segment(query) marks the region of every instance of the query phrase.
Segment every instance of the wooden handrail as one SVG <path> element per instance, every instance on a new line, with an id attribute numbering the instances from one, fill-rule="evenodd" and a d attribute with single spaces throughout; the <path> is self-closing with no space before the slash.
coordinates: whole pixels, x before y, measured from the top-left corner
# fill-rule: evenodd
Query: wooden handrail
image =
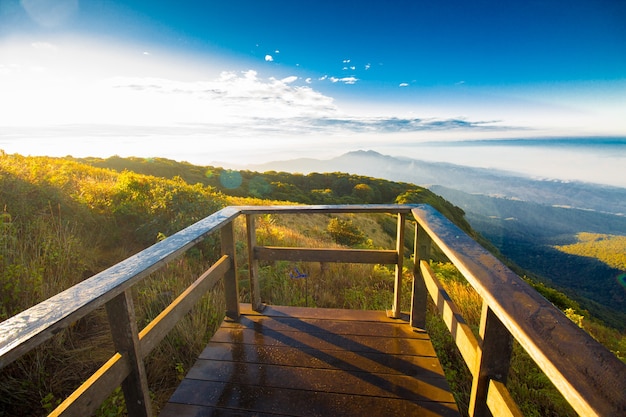
<path id="1" fill-rule="evenodd" d="M 106 306 L 115 346 L 118 352 L 49 415 L 54 416 L 82 416 L 92 414 L 115 388 L 122 383 L 130 416 L 151 416 L 151 410 L 143 360 L 203 294 L 215 285 L 220 279 L 224 280 L 227 315 L 233 317 L 239 316 L 238 284 L 236 271 L 233 220 L 242 214 L 251 217 L 260 214 L 349 213 L 390 213 L 407 215 L 415 205 L 322 205 L 316 206 L 233 206 L 224 208 L 160 242 L 68 289 L 0 323 L 0 369 L 16 360 L 76 321 L 100 307 Z M 136 329 L 136 320 L 129 291 L 131 287 L 179 256 L 214 232 L 221 232 L 222 257 L 140 332 Z M 354 251 L 359 262 L 379 263 L 386 262 L 397 264 L 402 257 L 399 251 Z M 322 261 L 328 261 L 328 251 L 279 248 L 276 253 L 309 253 L 302 258 L 310 260 L 321 256 Z M 349 261 L 351 253 L 340 253 L 336 261 Z M 252 296 L 259 298 L 257 281 Z M 271 248 L 258 247 L 260 253 Z M 256 260 L 253 249 L 249 255 Z M 249 226 L 254 227 L 254 222 L 248 222 Z"/>
<path id="2" fill-rule="evenodd" d="M 224 281 L 227 314 L 236 318 L 239 314 L 239 306 L 233 222 L 240 215 L 246 215 L 252 305 L 262 309 L 258 280 L 258 260 L 296 260 L 300 261 L 389 263 L 396 265 L 394 304 L 390 315 L 399 315 L 405 217 L 411 212 L 417 221 L 411 324 L 424 328 L 426 299 L 429 292 L 443 317 L 473 375 L 470 413 L 475 416 L 505 412 L 513 417 L 520 415 L 504 384 L 509 365 L 511 337 L 517 340 L 552 381 L 578 413 L 587 416 L 607 416 L 626 415 L 626 366 L 609 351 L 586 334 L 509 269 L 433 208 L 426 205 L 333 205 L 329 206 L 245 206 L 225 208 L 143 251 L 0 324 L 0 368 L 17 359 L 77 320 L 101 306 L 106 306 L 112 326 L 124 325 L 112 331 L 116 348 L 120 350 L 50 415 L 88 415 L 124 380 L 124 395 L 141 405 L 129 411 L 129 415 L 151 415 L 146 386 L 142 361 L 202 295 L 220 281 Z M 280 248 L 257 246 L 254 217 L 263 214 L 301 214 L 306 213 L 390 213 L 399 215 L 396 250 L 356 250 L 338 249 Z M 221 233 L 222 257 L 139 333 L 133 326 L 134 314 L 129 292 L 132 286 L 200 242 L 207 236 L 217 232 Z M 437 246 L 465 277 L 484 300 L 479 339 L 475 337 L 429 267 L 431 245 Z"/>
<path id="3" fill-rule="evenodd" d="M 502 351 L 502 326 L 524 349 L 543 371 L 575 410 L 582 416 L 608 416 L 626 415 L 626 366 L 612 353 L 579 328 L 560 311 L 490 253 L 430 206 L 421 205 L 412 210 L 419 227 L 457 268 L 482 298 L 484 303 L 481 327 L 481 340 L 465 342 L 460 345 L 462 352 L 472 350 L 471 345 L 476 344 L 475 358 L 468 352 L 464 353 L 475 380 L 471 396 L 484 398 L 471 398 L 473 403 L 494 401 L 495 394 L 490 392 L 493 386 L 502 389 L 503 384 L 491 384 L 490 381 L 504 382 L 506 374 L 502 375 L 504 365 L 481 362 L 482 352 Z M 427 258 L 420 259 L 421 276 L 429 282 L 436 278 L 428 276 Z M 482 405 L 477 405 L 474 415 L 484 415 Z M 466 330 L 462 330 L 464 340 L 470 340 Z M 440 294 L 438 289 L 430 293 Z M 494 330 L 488 330 L 495 324 Z"/>

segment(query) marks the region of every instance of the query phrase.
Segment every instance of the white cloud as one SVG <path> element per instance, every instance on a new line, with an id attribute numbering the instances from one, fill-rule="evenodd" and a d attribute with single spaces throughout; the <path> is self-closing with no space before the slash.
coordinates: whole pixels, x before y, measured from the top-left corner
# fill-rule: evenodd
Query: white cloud
<path id="1" fill-rule="evenodd" d="M 366 69 L 364 70 L 369 70 L 371 68 L 371 64 L 369 63 L 367 63 L 364 68 Z"/>
<path id="2" fill-rule="evenodd" d="M 407 87 L 410 85 L 407 83 L 401 83 L 400 82 L 399 87 Z"/>
<path id="3" fill-rule="evenodd" d="M 325 75 L 321 77 L 320 76 L 319 81 L 323 81 L 329 78 L 327 77 L 329 76 Z"/>
<path id="4" fill-rule="evenodd" d="M 294 82 L 297 81 L 298 77 L 296 76 L 291 76 L 281 79 L 281 83 L 282 82 L 286 84 L 289 84 Z"/>
<path id="5" fill-rule="evenodd" d="M 278 50 L 273 51 L 277 54 L 278 54 L 281 52 Z"/>
<path id="6" fill-rule="evenodd" d="M 305 79 L 305 81 L 307 84 L 311 84 L 312 82 L 312 78 L 309 77 Z"/>
<path id="7" fill-rule="evenodd" d="M 342 62 L 345 64 L 349 63 L 352 61 L 349 59 L 344 59 Z"/>
<path id="8" fill-rule="evenodd" d="M 349 85 L 355 84 L 358 80 L 359 79 L 352 76 L 348 77 L 344 77 L 340 78 L 334 77 L 330 77 L 329 80 L 333 83 L 341 82 L 347 84 L 351 84 Z"/>
<path id="9" fill-rule="evenodd" d="M 273 62 L 274 58 L 273 60 L 273 56 L 272 56 L 268 54 L 269 55 L 265 55 L 265 61 L 269 62 Z"/>

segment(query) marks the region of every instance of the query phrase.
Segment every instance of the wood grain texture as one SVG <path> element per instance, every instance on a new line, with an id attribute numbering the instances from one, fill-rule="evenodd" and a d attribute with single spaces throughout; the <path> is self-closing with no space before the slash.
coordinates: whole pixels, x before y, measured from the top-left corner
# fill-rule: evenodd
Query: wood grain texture
<path id="1" fill-rule="evenodd" d="M 419 206 L 415 204 L 364 204 L 362 205 L 292 205 L 270 206 L 239 206 L 238 208 L 242 214 L 304 214 L 347 213 L 389 213 L 393 214 L 402 213 L 409 213 L 413 209 Z"/>
<path id="2" fill-rule="evenodd" d="M 258 246 L 254 248 L 254 259 L 261 260 L 277 261 L 282 260 L 288 261 L 317 262 L 361 263 L 374 264 L 395 264 L 399 261 L 397 251 L 391 250 L 351 249 L 343 249 L 335 248 L 331 249 L 319 248 L 267 247 L 269 246 Z"/>
<path id="3" fill-rule="evenodd" d="M 160 416 L 240 415 L 333 416 L 393 415 L 460 416 L 427 334 L 422 331 L 414 331 L 406 321 L 388 318 L 384 312 L 279 307 L 267 306 L 262 314 L 252 311 L 249 305 L 242 305 L 242 315 L 239 321 L 225 320 L 162 412 Z"/>

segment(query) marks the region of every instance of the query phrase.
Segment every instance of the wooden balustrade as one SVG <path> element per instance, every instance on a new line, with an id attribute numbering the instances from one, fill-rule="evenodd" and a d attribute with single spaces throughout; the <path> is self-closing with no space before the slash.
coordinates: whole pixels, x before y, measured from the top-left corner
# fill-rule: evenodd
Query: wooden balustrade
<path id="1" fill-rule="evenodd" d="M 612 353 L 593 339 L 519 277 L 457 227 L 430 206 L 422 205 L 412 210 L 419 227 L 419 235 L 426 233 L 430 241 L 445 254 L 482 298 L 483 304 L 479 338 L 475 337 L 441 286 L 428 264 L 431 255 L 423 251 L 416 260 L 420 273 L 416 276 L 425 280 L 425 285 L 444 320 L 473 376 L 470 404 L 470 416 L 488 416 L 487 408 L 494 415 L 521 415 L 506 389 L 505 384 L 511 353 L 511 340 L 515 339 L 544 372 L 580 416 L 626 416 L 626 366 Z"/>
<path id="2" fill-rule="evenodd" d="M 513 338 L 523 347 L 581 415 L 616 416 L 626 414 L 626 367 L 610 352 L 587 335 L 500 262 L 440 214 L 427 205 L 342 205 L 338 206 L 261 206 L 227 207 L 145 250 L 0 324 L 0 367 L 4 367 L 102 305 L 106 308 L 117 353 L 50 414 L 56 416 L 82 416 L 92 414 L 117 386 L 122 386 L 130 416 L 148 416 L 152 414 L 143 360 L 198 300 L 221 279 L 224 283 L 227 316 L 236 318 L 240 315 L 233 220 L 243 214 L 246 220 L 251 302 L 255 310 L 262 310 L 258 265 L 258 260 L 275 260 L 395 264 L 395 289 L 390 316 L 400 317 L 405 224 L 408 213 L 412 213 L 417 221 L 415 238 L 411 322 L 414 327 L 424 328 L 428 293 L 433 299 L 473 376 L 470 411 L 473 416 L 492 415 L 520 415 L 505 386 Z M 257 245 L 255 219 L 259 214 L 368 213 L 390 213 L 398 215 L 397 242 L 395 250 L 324 249 L 271 247 Z M 213 233 L 220 233 L 222 257 L 216 262 L 142 330 L 137 331 L 130 288 Z M 431 246 L 437 246 L 456 266 L 483 299 L 483 309 L 478 340 L 439 283 L 429 265 Z"/>

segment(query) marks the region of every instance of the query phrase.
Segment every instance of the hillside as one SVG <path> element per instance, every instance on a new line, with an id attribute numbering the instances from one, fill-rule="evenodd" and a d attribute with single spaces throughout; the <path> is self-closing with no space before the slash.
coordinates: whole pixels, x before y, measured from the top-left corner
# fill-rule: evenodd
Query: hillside
<path id="1" fill-rule="evenodd" d="M 259 199 L 244 192 L 262 185 L 263 195 L 275 198 L 292 195 L 315 203 L 428 202 L 471 233 L 475 234 L 463 217 L 463 211 L 428 190 L 413 185 L 339 173 L 290 176 L 285 173 L 242 173 L 211 167 L 198 167 L 173 161 L 112 158 L 108 160 L 89 159 L 93 166 L 71 158 L 26 157 L 0 153 L 0 201 L 4 207 L 0 222 L 3 232 L 0 244 L 0 321 L 53 295 L 227 205 L 278 204 L 277 200 Z M 113 349 L 103 310 L 82 319 L 24 359 L 0 371 L 0 415 L 44 415 L 109 357 Z M 389 306 L 393 289 L 393 269 L 382 266 L 334 265 L 326 272 L 317 265 L 280 263 L 261 267 L 262 297 L 272 303 L 363 309 L 383 309 Z M 257 237 L 268 245 L 299 245 L 317 247 L 348 245 L 359 247 L 389 247 L 395 241 L 395 221 L 386 215 L 281 217 L 270 215 L 259 218 Z M 192 363 L 221 319 L 222 301 L 218 291 L 200 304 L 148 358 L 150 389 L 158 408 Z M 142 325 L 152 318 L 219 256 L 219 244 L 215 238 L 210 238 L 138 286 L 134 293 L 138 321 Z M 512 391 L 529 415 L 572 415 L 533 364 L 518 356 L 512 369 Z M 544 285 L 535 284 L 541 292 L 614 352 L 626 351 L 626 336 L 595 321 L 569 297 Z M 442 361 L 449 367 L 449 377 L 462 409 L 469 389 L 461 361 L 436 316 L 430 316 L 428 328 Z M 433 266 L 474 327 L 480 314 L 480 303 L 443 258 Z M 118 390 L 103 404 L 98 416 L 119 415 L 123 398 Z M 294 267 L 309 275 L 312 285 L 306 290 L 300 281 L 288 278 Z M 154 171 L 152 176 L 129 170 L 133 164 Z M 241 277 L 241 296 L 245 300 L 249 291 L 245 277 Z M 244 245 L 238 246 L 238 263 L 246 263 Z M 116 163 L 116 170 L 96 166 L 112 162 Z M 236 230 L 238 241 L 245 241 L 244 231 Z"/>
<path id="2" fill-rule="evenodd" d="M 538 279 L 558 288 L 577 301 L 594 315 L 619 328 L 624 328 L 626 321 L 626 292 L 615 278 L 623 271 L 598 259 L 556 249 L 555 246 L 573 244 L 576 240 L 576 235 L 582 232 L 626 235 L 626 217 L 591 211 L 561 208 L 534 203 L 467 193 L 442 187 L 433 187 L 433 190 L 462 207 L 472 227 L 494 244 L 504 255 Z"/>
<path id="3" fill-rule="evenodd" d="M 268 171 L 263 173 L 245 170 L 233 170 L 210 166 L 195 166 L 185 162 L 179 162 L 162 158 L 153 158 L 149 159 L 112 157 L 107 159 L 95 158 L 74 159 L 77 161 L 97 167 L 113 169 L 119 172 L 129 171 L 166 178 L 179 178 L 190 184 L 200 184 L 211 187 L 226 195 L 296 202 L 304 204 L 368 204 L 401 202 L 406 203 L 427 203 L 434 207 L 465 231 L 472 234 L 471 228 L 465 219 L 463 211 L 439 196 L 425 188 L 409 183 L 391 181 L 367 176 L 348 174 L 339 171 L 322 173 L 292 174 L 285 172 Z"/>

